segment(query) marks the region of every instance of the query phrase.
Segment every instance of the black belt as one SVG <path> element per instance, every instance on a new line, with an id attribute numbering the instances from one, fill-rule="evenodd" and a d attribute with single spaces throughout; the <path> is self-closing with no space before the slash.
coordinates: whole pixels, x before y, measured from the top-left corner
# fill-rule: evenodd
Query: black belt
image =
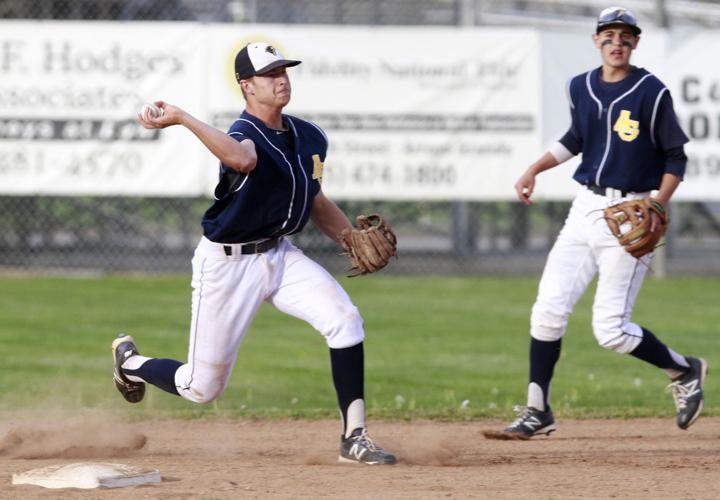
<path id="1" fill-rule="evenodd" d="M 245 244 L 240 247 L 240 254 L 246 255 L 266 252 L 274 248 L 278 245 L 280 238 L 274 238 L 263 242 Z M 224 245 L 223 248 L 226 255 L 230 257 L 233 253 L 233 246 L 228 245 Z M 235 248 L 235 252 L 237 253 L 237 248 Z"/>
<path id="2" fill-rule="evenodd" d="M 620 197 L 624 197 L 631 193 L 626 191 L 621 190 L 614 188 L 595 186 L 597 185 L 587 185 L 586 187 L 592 192 L 598 195 L 603 196 L 616 196 L 619 192 Z"/>

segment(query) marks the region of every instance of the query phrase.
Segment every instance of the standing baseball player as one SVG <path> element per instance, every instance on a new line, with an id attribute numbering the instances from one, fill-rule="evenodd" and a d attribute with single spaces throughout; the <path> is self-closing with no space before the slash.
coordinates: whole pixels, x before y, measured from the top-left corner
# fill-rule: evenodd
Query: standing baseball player
<path id="1" fill-rule="evenodd" d="M 660 341 L 650 330 L 630 321 L 633 307 L 652 257 L 652 250 L 638 258 L 622 245 L 603 219 L 604 209 L 627 200 L 648 201 L 657 213 L 649 212 L 651 232 L 664 229 L 665 210 L 685 171 L 687 159 L 683 146 L 688 140 L 677 121 L 669 91 L 661 81 L 644 69 L 630 65 L 630 57 L 640 40 L 641 31 L 632 12 L 618 6 L 601 11 L 593 39 L 602 59 L 602 66 L 570 79 L 568 92 L 572 122 L 569 131 L 528 169 L 514 186 L 521 202 L 530 205 L 537 175 L 579 154 L 582 160 L 573 177 L 581 185 L 573 202 L 566 222 L 548 256 L 531 316 L 528 396 L 527 406 L 518 408 L 518 418 L 502 432 L 509 437 L 526 438 L 555 431 L 555 422 L 550 405 L 550 385 L 571 311 L 595 275 L 599 275 L 593 307 L 592 331 L 601 347 L 630 355 L 657 366 L 669 375 L 677 411 L 677 426 L 686 430 L 698 417 L 703 407 L 703 386 L 707 372 L 707 363 L 702 359 L 678 354 Z M 652 190 L 658 190 L 653 199 L 648 199 Z"/>
<path id="2" fill-rule="evenodd" d="M 144 128 L 162 128 L 180 124 L 192 132 L 221 161 L 219 182 L 214 193 L 215 201 L 202 218 L 203 234 L 192 259 L 192 312 L 187 362 L 141 356 L 132 336 L 121 334 L 112 344 L 115 386 L 128 402 L 142 401 L 147 383 L 196 403 L 206 403 L 219 397 L 226 387 L 241 343 L 262 302 L 268 302 L 283 312 L 307 321 L 324 336 L 329 347 L 332 375 L 343 420 L 339 461 L 369 464 L 394 464 L 397 459 L 370 440 L 365 423 L 363 321 L 347 294 L 332 276 L 284 237 L 301 231 L 309 219 L 330 238 L 342 244 L 342 235 L 354 230 L 345 214 L 322 193 L 320 181 L 328 144 L 326 135 L 318 126 L 281 112 L 291 99 L 291 85 L 286 69 L 301 62 L 285 59 L 274 47 L 257 41 L 241 49 L 235 59 L 235 76 L 248 105 L 226 134 L 197 119 L 176 106 L 158 100 L 156 112 L 142 114 L 139 119 Z"/>

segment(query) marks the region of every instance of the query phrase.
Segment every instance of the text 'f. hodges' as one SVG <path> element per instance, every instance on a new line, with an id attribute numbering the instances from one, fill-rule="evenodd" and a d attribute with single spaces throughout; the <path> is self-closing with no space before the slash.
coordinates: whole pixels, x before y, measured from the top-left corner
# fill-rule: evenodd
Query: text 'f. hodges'
<path id="1" fill-rule="evenodd" d="M 125 48 L 118 42 L 101 47 L 91 48 L 86 45 L 81 46 L 69 41 L 47 41 L 39 47 L 34 47 L 22 40 L 1 40 L 0 45 L 0 72 L 6 74 L 18 73 L 23 74 L 41 71 L 46 74 L 68 75 L 73 74 L 96 74 L 112 76 L 119 75 L 128 80 L 141 79 L 151 74 L 155 76 L 168 76 L 183 72 L 183 62 L 179 54 L 162 51 L 149 51 Z"/>

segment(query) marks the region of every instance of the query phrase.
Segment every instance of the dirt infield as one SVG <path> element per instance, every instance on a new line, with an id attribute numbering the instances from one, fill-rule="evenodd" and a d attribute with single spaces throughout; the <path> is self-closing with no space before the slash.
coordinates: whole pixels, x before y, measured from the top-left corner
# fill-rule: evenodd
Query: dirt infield
<path id="1" fill-rule="evenodd" d="M 12 418 L 0 424 L 0 498 L 128 499 L 347 498 L 648 498 L 717 498 L 720 492 L 720 418 L 701 418 L 689 431 L 679 431 L 671 419 L 599 420 L 559 420 L 556 434 L 527 441 L 499 441 L 483 439 L 481 432 L 502 425 L 496 421 L 459 423 L 417 422 L 371 422 L 371 433 L 380 444 L 398 454 L 401 463 L 391 467 L 337 464 L 338 423 L 334 421 L 245 421 L 153 420 L 132 425 L 113 423 L 96 416 L 88 419 L 52 424 L 33 423 Z M 119 463 L 161 470 L 162 484 L 110 490 L 51 490 L 38 487 L 11 485 L 11 474 L 45 466 L 87 461 Z"/>

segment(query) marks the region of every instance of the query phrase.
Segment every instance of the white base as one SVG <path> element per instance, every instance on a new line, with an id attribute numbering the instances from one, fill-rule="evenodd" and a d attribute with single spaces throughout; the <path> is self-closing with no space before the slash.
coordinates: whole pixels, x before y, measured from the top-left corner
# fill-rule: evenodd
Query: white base
<path id="1" fill-rule="evenodd" d="M 12 485 L 19 485 L 23 484 L 40 486 L 47 488 L 74 488 L 91 489 L 100 487 L 109 488 L 114 488 L 161 482 L 161 477 L 158 470 L 149 470 L 121 464 L 101 463 L 75 463 L 71 464 L 51 466 L 32 470 L 22 473 L 12 475 Z"/>

